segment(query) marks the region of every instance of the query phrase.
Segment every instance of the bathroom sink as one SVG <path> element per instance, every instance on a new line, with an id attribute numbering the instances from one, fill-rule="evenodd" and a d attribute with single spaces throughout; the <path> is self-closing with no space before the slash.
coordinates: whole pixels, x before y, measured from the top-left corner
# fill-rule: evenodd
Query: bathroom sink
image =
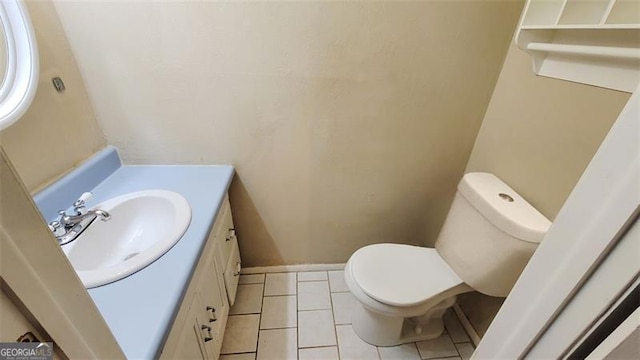
<path id="1" fill-rule="evenodd" d="M 74 241 L 61 247 L 85 286 L 91 288 L 110 283 L 126 277 L 146 267 L 162 256 L 174 246 L 186 231 L 191 220 L 191 207 L 183 196 L 175 192 L 163 190 L 149 190 L 126 194 L 110 199 L 92 208 L 104 210 L 111 215 L 110 220 L 105 222 L 96 220 Z"/>

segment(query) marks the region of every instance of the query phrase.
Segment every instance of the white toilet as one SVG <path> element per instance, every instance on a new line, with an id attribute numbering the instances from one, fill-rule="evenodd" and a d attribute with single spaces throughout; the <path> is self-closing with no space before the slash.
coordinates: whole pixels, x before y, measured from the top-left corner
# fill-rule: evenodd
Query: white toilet
<path id="1" fill-rule="evenodd" d="M 455 303 L 456 295 L 475 290 L 488 295 L 503 297 L 507 295 L 551 224 L 548 220 L 513 190 L 494 175 L 487 173 L 468 173 L 461 180 L 453 202 L 434 249 L 400 244 L 379 244 L 363 247 L 352 255 L 345 268 L 345 280 L 351 292 L 358 301 L 352 317 L 353 330 L 365 341 L 376 346 L 390 346 L 439 337 L 443 330 L 442 314 Z"/>

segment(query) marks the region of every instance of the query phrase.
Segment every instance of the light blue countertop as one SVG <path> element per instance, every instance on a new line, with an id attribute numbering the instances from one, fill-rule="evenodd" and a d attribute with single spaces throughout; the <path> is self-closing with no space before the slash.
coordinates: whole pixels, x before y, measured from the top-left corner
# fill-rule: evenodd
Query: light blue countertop
<path id="1" fill-rule="evenodd" d="M 88 207 L 113 197 L 131 192 L 150 189 L 161 189 L 174 191 L 183 195 L 192 206 L 192 217 L 191 222 L 185 234 L 167 253 L 145 268 L 119 281 L 88 290 L 91 296 L 126 356 L 130 359 L 151 359 L 157 357 L 176 315 L 205 243 L 232 179 L 234 171 L 232 166 L 119 166 L 93 189 L 74 189 L 75 192 L 92 191 L 94 195 L 93 199 L 88 203 Z M 34 197 L 45 217 L 50 220 L 53 215 L 43 208 L 54 208 L 39 194 Z"/>

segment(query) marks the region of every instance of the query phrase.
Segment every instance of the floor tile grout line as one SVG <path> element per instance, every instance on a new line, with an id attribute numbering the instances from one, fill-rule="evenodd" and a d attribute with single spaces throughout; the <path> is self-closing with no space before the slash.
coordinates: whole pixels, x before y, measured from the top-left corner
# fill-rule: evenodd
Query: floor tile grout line
<path id="1" fill-rule="evenodd" d="M 261 284 L 265 285 L 264 277 L 262 281 L 263 282 L 248 282 L 240 283 L 241 280 L 239 280 L 238 285 L 246 285 Z M 241 274 L 240 277 L 250 275 L 261 275 L 259 274 Z"/>
<path id="2" fill-rule="evenodd" d="M 296 281 L 296 311 L 297 323 L 299 327 L 299 316 L 297 316 L 297 312 L 300 311 L 299 308 L 299 300 L 298 298 L 300 293 L 299 288 L 299 283 Z M 296 279 L 297 281 L 297 272 L 296 274 Z"/>
<path id="3" fill-rule="evenodd" d="M 301 283 L 302 282 L 302 283 L 317 282 L 327 282 L 328 284 L 329 280 L 301 280 L 301 281 L 297 281 L 297 283 Z"/>
<path id="4" fill-rule="evenodd" d="M 259 329 L 262 330 L 281 330 L 297 328 L 297 326 L 291 326 L 287 327 L 279 327 L 271 328 Z"/>
<path id="5" fill-rule="evenodd" d="M 290 296 L 297 296 L 297 294 L 276 294 L 272 295 L 263 295 L 263 299 L 265 297 L 273 297 Z"/>
<path id="6" fill-rule="evenodd" d="M 297 295 L 297 282 L 298 284 L 297 277 L 297 272 L 280 272 L 276 273 L 265 273 L 265 292 L 263 296 L 265 297 L 276 296 L 295 295 Z M 295 293 L 288 293 L 270 294 L 266 294 L 266 290 L 267 286 L 266 285 L 267 275 L 269 275 L 270 274 L 291 274 L 295 277 L 294 281 L 295 285 Z"/>
<path id="7" fill-rule="evenodd" d="M 301 294 L 300 287 L 301 283 L 305 284 L 314 283 L 326 283 L 326 289 L 329 290 L 327 294 L 328 296 L 329 304 L 330 308 L 316 308 L 302 309 L 298 306 L 298 311 L 304 311 L 325 310 L 333 310 L 333 307 L 331 302 L 331 298 L 330 285 L 328 280 L 316 280 L 312 281 L 301 281 L 303 282 L 298 281 L 297 292 L 299 296 Z M 314 296 L 314 299 L 318 297 Z M 314 295 L 319 295 L 320 294 L 316 294 Z"/>
<path id="8" fill-rule="evenodd" d="M 260 329 L 258 330 L 271 330 L 286 329 L 290 329 L 296 327 L 297 327 L 297 313 L 296 316 L 296 325 L 294 326 L 274 327 L 265 328 L 263 329 L 260 323 Z M 266 298 L 270 298 L 281 297 L 288 298 L 292 296 L 296 296 L 297 299 L 297 296 L 295 295 L 280 295 L 276 296 L 263 296 L 263 310 L 264 308 L 264 302 Z"/>
<path id="9" fill-rule="evenodd" d="M 336 347 L 338 354 L 338 359 L 341 359 L 339 344 L 338 339 L 337 330 L 337 326 L 335 318 L 335 309 L 333 301 L 333 297 L 331 296 L 330 285 L 329 283 L 329 298 L 331 306 L 332 317 L 334 325 L 333 324 L 334 330 L 334 334 L 336 341 Z M 327 271 L 327 275 L 328 277 L 328 273 Z"/>
<path id="10" fill-rule="evenodd" d="M 244 313 L 240 313 L 228 314 L 228 316 L 232 316 L 245 315 L 259 315 L 263 312 L 248 312 Z"/>
<path id="11" fill-rule="evenodd" d="M 264 305 L 264 296 L 266 289 L 266 273 L 265 275 L 264 284 L 262 294 L 261 311 L 259 316 L 258 329 L 258 335 L 256 341 L 256 350 L 255 352 L 256 356 L 256 360 L 257 358 L 259 344 L 262 318 L 262 312 Z"/>
<path id="12" fill-rule="evenodd" d="M 413 342 L 412 344 L 414 345 L 414 349 L 415 348 L 419 358 L 422 359 L 422 357 L 419 350 L 417 343 L 418 342 Z"/>
<path id="13" fill-rule="evenodd" d="M 298 347 L 299 351 L 301 349 L 309 349 L 324 348 L 337 347 L 337 345 L 314 345 L 312 346 L 308 346 Z"/>
<path id="14" fill-rule="evenodd" d="M 300 280 L 299 276 L 296 278 L 298 278 L 297 282 L 305 282 L 324 281 L 329 281 L 328 276 L 328 272 L 326 271 L 300 271 L 296 274 L 314 272 L 323 273 L 327 276 L 326 277 L 325 279 L 320 279 L 304 280 Z"/>
<path id="15" fill-rule="evenodd" d="M 322 311 L 333 310 L 333 308 L 324 308 L 320 309 L 311 309 L 299 310 L 296 311 L 300 312 L 305 312 L 318 311 Z M 335 322 L 334 320 L 334 324 L 335 326 Z"/>
<path id="16" fill-rule="evenodd" d="M 380 351 L 378 346 L 374 346 L 376 350 L 376 352 L 378 359 L 379 360 L 382 358 L 380 354 Z"/>
<path id="17" fill-rule="evenodd" d="M 298 298 L 299 294 L 298 283 L 298 274 L 296 271 L 295 275 L 296 279 L 296 313 L 295 311 L 296 321 L 296 359 L 300 358 L 299 357 L 300 342 L 299 325 L 300 317 L 299 319 L 298 309 L 299 303 Z"/>
<path id="18" fill-rule="evenodd" d="M 336 333 L 336 338 L 337 346 L 336 344 L 338 355 L 338 359 L 341 360 L 342 358 L 342 357 L 339 345 L 338 334 L 338 330 L 337 327 L 339 326 L 334 324 L 335 329 Z"/>
<path id="19" fill-rule="evenodd" d="M 311 346 L 306 346 L 299 349 L 309 349 L 322 348 L 326 348 L 337 347 L 337 345 L 315 345 Z"/>
<path id="20" fill-rule="evenodd" d="M 336 347 L 337 349 L 338 345 L 315 345 L 313 346 L 306 346 L 302 348 L 297 348 L 300 349 L 320 349 Z"/>
<path id="21" fill-rule="evenodd" d="M 453 341 L 453 340 L 448 331 L 447 331 L 446 335 L 454 346 L 459 357 L 462 358 L 462 356 L 459 351 L 457 347 Z"/>

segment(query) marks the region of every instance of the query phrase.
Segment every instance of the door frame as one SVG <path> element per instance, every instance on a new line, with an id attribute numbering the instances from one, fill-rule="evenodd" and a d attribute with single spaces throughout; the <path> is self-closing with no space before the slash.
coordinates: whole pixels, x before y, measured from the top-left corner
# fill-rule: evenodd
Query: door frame
<path id="1" fill-rule="evenodd" d="M 105 358 L 112 359 L 124 359 L 125 356 L 87 291 L 50 231 L 27 190 L 1 147 L 0 148 L 0 283 L 3 287 L 8 287 L 28 314 L 28 318 L 46 333 L 47 340 L 51 339 L 64 356 L 73 359 Z M 1 341 L 9 341 L 14 338 L 8 338 Z"/>

